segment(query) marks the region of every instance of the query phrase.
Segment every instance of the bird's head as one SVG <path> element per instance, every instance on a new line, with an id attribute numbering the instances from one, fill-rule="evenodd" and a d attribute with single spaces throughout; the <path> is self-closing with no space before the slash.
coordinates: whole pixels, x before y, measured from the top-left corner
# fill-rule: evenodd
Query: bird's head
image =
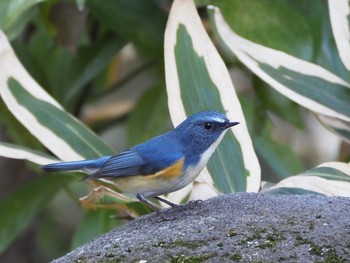
<path id="1" fill-rule="evenodd" d="M 240 123 L 238 122 L 230 122 L 226 116 L 222 113 L 215 111 L 203 111 L 190 116 L 184 121 L 179 125 L 175 128 L 176 135 L 184 146 L 192 151 L 194 151 L 199 154 L 201 154 L 211 147 L 215 142 L 219 143 L 221 139 L 223 134 L 227 131 L 227 129 Z"/>

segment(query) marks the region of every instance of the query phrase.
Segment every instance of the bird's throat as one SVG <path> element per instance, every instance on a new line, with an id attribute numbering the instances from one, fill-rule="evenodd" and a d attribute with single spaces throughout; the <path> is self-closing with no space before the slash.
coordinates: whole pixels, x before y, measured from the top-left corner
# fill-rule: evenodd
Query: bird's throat
<path id="1" fill-rule="evenodd" d="M 187 179 L 185 180 L 190 182 L 187 183 L 191 183 L 200 173 L 204 168 L 212 155 L 219 144 L 223 138 L 226 132 L 225 130 L 218 138 L 206 151 L 202 153 L 197 164 L 192 166 L 188 167 L 185 172 L 186 176 L 183 177 Z"/>

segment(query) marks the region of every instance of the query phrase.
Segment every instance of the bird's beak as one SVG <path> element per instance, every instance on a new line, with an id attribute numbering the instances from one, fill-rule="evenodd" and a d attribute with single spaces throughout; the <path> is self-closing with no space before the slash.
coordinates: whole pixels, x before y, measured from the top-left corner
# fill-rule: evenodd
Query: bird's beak
<path id="1" fill-rule="evenodd" d="M 228 122 L 224 124 L 222 128 L 224 129 L 224 130 L 239 124 L 239 122 Z"/>

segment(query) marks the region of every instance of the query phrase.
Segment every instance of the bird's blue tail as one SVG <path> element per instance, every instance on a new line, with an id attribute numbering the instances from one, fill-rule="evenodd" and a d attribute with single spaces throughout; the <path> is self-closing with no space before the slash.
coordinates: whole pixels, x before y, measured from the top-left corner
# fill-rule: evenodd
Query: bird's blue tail
<path id="1" fill-rule="evenodd" d="M 95 159 L 78 161 L 66 162 L 55 163 L 42 166 L 42 169 L 47 172 L 70 171 L 77 170 L 89 171 L 93 172 L 94 169 L 98 169 L 102 167 L 105 163 L 112 156 L 105 156 L 97 159 Z"/>

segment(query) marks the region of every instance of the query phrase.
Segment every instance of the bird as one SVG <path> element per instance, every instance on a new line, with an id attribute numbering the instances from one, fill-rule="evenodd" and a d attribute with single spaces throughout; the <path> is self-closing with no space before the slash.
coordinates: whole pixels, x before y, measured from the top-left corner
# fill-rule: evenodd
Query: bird
<path id="1" fill-rule="evenodd" d="M 86 171 L 89 175 L 84 179 L 99 179 L 104 178 L 114 181 L 120 191 L 127 196 L 137 199 L 146 205 L 151 209 L 158 212 L 158 208 L 148 200 L 153 198 L 172 207 L 176 207 L 177 205 L 159 196 L 167 194 L 181 189 L 192 183 L 204 168 L 225 134 L 229 128 L 239 124 L 239 122 L 231 122 L 223 113 L 211 110 L 199 112 L 190 116 L 172 130 L 148 140 L 114 156 L 105 156 L 101 158 L 77 161 L 53 163 L 42 166 L 42 169 L 47 172 L 74 171 Z"/>

